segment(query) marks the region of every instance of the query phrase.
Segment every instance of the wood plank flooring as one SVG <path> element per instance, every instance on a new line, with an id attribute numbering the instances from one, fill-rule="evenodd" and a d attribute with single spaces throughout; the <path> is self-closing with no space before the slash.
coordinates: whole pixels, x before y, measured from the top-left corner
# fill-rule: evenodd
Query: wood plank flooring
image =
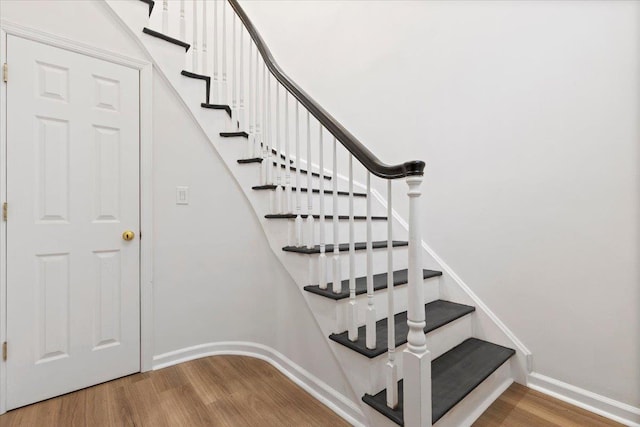
<path id="1" fill-rule="evenodd" d="M 516 383 L 514 383 L 492 404 L 474 424 L 474 427 L 587 427 L 623 426 L 623 425 L 541 393 Z"/>
<path id="2" fill-rule="evenodd" d="M 148 426 L 152 427 L 247 426 L 349 426 L 346 422 L 266 362 L 253 358 L 238 356 L 216 356 L 191 361 L 156 371 L 133 375 L 11 411 L 0 417 L 0 427 L 53 427 Z"/>
<path id="3" fill-rule="evenodd" d="M 349 426 L 346 422 L 303 390 L 266 362 L 244 356 L 216 356 L 191 361 L 157 371 L 133 375 L 11 411 L 0 417 L 0 427 L 53 427 L 150 426 L 154 427 L 247 426 L 269 427 L 274 426 Z M 474 427 L 594 427 L 619 426 L 622 425 L 517 384 L 512 384 L 475 423 Z"/>

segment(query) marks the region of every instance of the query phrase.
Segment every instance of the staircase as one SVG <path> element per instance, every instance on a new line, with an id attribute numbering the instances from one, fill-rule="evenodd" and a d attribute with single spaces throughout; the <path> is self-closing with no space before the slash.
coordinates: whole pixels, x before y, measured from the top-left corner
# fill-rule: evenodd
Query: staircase
<path id="1" fill-rule="evenodd" d="M 510 336 L 485 311 L 469 304 L 475 300 L 454 284 L 455 280 L 428 254 L 425 263 L 419 226 L 419 201 L 424 162 L 411 161 L 398 165 L 386 165 L 314 101 L 281 70 L 237 0 L 178 1 L 128 0 L 105 0 L 152 57 L 155 65 L 202 127 L 257 213 L 272 249 L 298 285 L 341 366 L 345 378 L 356 395 L 362 397 L 362 422 L 367 425 L 448 426 L 470 425 L 514 379 L 520 379 L 524 356 L 511 348 Z M 410 216 L 408 230 L 394 212 L 392 203 L 393 185 L 404 178 L 408 185 Z M 386 199 L 373 189 L 372 179 L 381 179 L 388 192 Z M 364 185 L 353 179 L 356 175 L 365 179 Z M 489 342 L 488 337 L 495 337 L 502 345 Z"/>

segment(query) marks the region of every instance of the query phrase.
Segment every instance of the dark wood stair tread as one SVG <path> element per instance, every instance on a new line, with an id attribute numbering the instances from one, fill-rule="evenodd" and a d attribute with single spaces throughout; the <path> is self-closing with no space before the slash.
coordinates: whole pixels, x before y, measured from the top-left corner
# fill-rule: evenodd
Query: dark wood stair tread
<path id="1" fill-rule="evenodd" d="M 295 219 L 297 215 L 293 213 L 289 213 L 285 214 L 269 214 L 265 215 L 265 218 L 270 219 Z M 372 221 L 386 221 L 388 218 L 385 216 L 371 216 Z M 368 217 L 361 215 L 354 215 L 354 220 L 361 221 L 366 220 Z M 339 215 L 338 218 L 340 220 L 347 220 L 350 218 L 349 215 Z M 325 217 L 326 220 L 333 220 L 333 215 L 326 214 Z M 320 218 L 320 214 L 313 214 L 312 216 L 316 219 Z M 303 218 L 307 218 L 309 214 L 301 214 L 300 216 Z"/>
<path id="2" fill-rule="evenodd" d="M 240 164 L 255 163 L 262 163 L 263 159 L 260 157 L 252 157 L 254 158 L 239 159 L 236 161 Z M 282 160 L 286 160 L 286 157 L 283 155 L 281 155 Z M 289 160 L 290 164 L 293 164 L 294 162 L 293 160 Z M 276 154 L 274 149 L 274 153 L 272 154 Z"/>
<path id="3" fill-rule="evenodd" d="M 273 165 L 277 167 L 279 163 L 282 169 L 287 169 L 286 165 L 282 164 L 278 162 L 274 161 Z M 330 176 L 325 175 L 322 177 L 326 180 L 330 180 L 333 178 Z M 308 171 L 304 169 L 300 169 L 301 174 L 306 174 L 309 172 Z M 297 170 L 296 167 L 289 167 L 290 171 L 294 172 Z M 312 176 L 317 177 L 321 176 L 316 172 L 312 172 Z"/>
<path id="4" fill-rule="evenodd" d="M 206 109 L 225 110 L 229 116 L 230 118 L 232 115 L 231 109 L 229 105 L 221 104 L 220 104 L 201 103 L 201 107 Z"/>
<path id="5" fill-rule="evenodd" d="M 191 45 L 185 42 L 166 35 L 162 33 L 149 29 L 151 28 L 143 27 L 143 33 L 147 34 L 154 37 L 159 38 L 168 42 L 185 48 L 185 51 L 188 51 Z"/>
<path id="6" fill-rule="evenodd" d="M 223 137 L 241 137 L 248 138 L 248 133 L 244 131 L 237 131 L 233 132 L 220 132 L 220 136 Z"/>
<path id="7" fill-rule="evenodd" d="M 515 350 L 474 338 L 470 338 L 432 361 L 432 423 L 434 424 L 451 409 L 462 400 L 510 358 L 515 354 Z M 399 425 L 403 425 L 403 380 L 398 382 L 399 392 L 399 405 L 394 411 L 386 406 L 386 389 L 374 395 L 365 394 L 363 401 Z"/>
<path id="8" fill-rule="evenodd" d="M 428 333 L 455 320 L 475 311 L 474 307 L 442 300 L 437 300 L 426 304 L 425 303 L 426 325 L 423 332 Z M 349 340 L 347 331 L 337 334 L 331 334 L 329 338 L 336 342 L 345 346 L 369 358 L 379 356 L 387 351 L 387 318 L 376 321 L 376 348 L 372 349 L 366 348 L 366 331 L 363 325 L 358 330 L 358 340 L 354 341 Z M 407 311 L 394 315 L 395 335 L 396 346 L 400 346 L 407 342 L 408 325 L 407 324 Z"/>
<path id="9" fill-rule="evenodd" d="M 300 247 L 294 246 L 287 246 L 283 248 L 283 251 L 305 254 L 320 254 L 320 249 L 319 245 L 315 245 L 312 249 L 305 246 Z M 373 249 L 387 248 L 387 240 L 382 241 L 376 241 L 372 242 Z M 408 246 L 408 241 L 393 241 L 392 243 L 392 247 L 404 247 Z M 366 242 L 355 242 L 355 250 L 366 250 Z M 339 251 L 344 252 L 349 250 L 349 243 L 341 243 L 339 246 Z M 333 252 L 333 244 L 327 244 L 325 250 L 326 253 Z"/>
<path id="10" fill-rule="evenodd" d="M 268 184 L 266 185 L 261 185 L 252 187 L 253 190 L 275 190 L 278 185 L 272 184 Z M 353 197 L 367 197 L 366 193 L 353 192 Z M 338 194 L 340 196 L 349 196 L 349 191 L 340 191 L 339 189 Z M 323 194 L 333 194 L 333 190 L 325 189 Z M 318 194 L 320 193 L 320 189 L 312 189 L 312 193 Z M 301 192 L 307 193 L 309 188 L 301 188 Z M 296 191 L 298 187 L 292 187 L 292 191 Z M 285 185 L 281 185 L 284 190 Z"/>
<path id="11" fill-rule="evenodd" d="M 309 285 L 304 287 L 304 290 L 334 300 L 341 300 L 349 297 L 349 279 L 341 280 L 341 291 L 337 293 L 332 292 L 332 283 L 328 284 L 327 289 L 322 289 L 317 285 Z M 387 288 L 387 273 L 373 274 L 374 291 L 382 290 Z M 407 269 L 393 271 L 393 276 L 394 286 L 399 286 L 407 284 Z M 366 294 L 366 277 L 356 277 L 356 295 Z M 441 276 L 442 272 L 438 271 L 423 269 L 423 279 Z"/>

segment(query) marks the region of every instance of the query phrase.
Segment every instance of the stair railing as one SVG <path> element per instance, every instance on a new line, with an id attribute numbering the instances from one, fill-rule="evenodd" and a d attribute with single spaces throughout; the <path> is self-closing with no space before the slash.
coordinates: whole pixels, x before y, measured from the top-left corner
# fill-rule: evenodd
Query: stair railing
<path id="1" fill-rule="evenodd" d="M 409 188 L 408 291 L 408 344 L 403 357 L 403 398 L 404 424 L 410 427 L 431 425 L 431 355 L 426 346 L 420 217 L 420 190 L 425 163 L 416 160 L 394 165 L 385 164 L 292 80 L 279 66 L 262 38 L 237 0 L 179 0 L 179 11 L 172 11 L 178 3 L 162 0 L 162 30 L 167 35 L 174 33 L 191 44 L 187 66 L 192 73 L 211 74 L 212 102 L 230 105 L 233 131 L 244 130 L 248 133 L 247 143 L 240 154 L 243 158 L 255 158 L 261 162 L 260 184 L 274 186 L 270 202 L 271 213 L 292 215 L 288 243 L 294 245 L 315 248 L 317 231 L 319 255 L 316 264 L 310 256 L 308 284 L 319 283 L 320 288 L 327 289 L 331 277 L 331 290 L 336 293 L 343 292 L 342 270 L 347 269 L 349 302 L 346 317 L 346 328 L 351 341 L 360 339 L 356 278 L 354 159 L 363 167 L 366 178 L 366 285 L 367 303 L 364 313 L 365 346 L 373 350 L 377 345 L 374 288 L 374 256 L 371 175 L 387 180 L 387 240 L 375 243 L 387 247 L 387 277 L 388 361 L 386 365 L 386 386 L 387 406 L 395 409 L 398 404 L 398 371 L 394 317 L 394 281 L 392 181 L 405 178 Z M 340 225 L 340 203 L 338 165 L 340 160 L 348 162 L 348 237 Z M 318 184 L 318 218 L 314 220 L 314 177 Z M 303 181 L 301 168 L 306 168 L 306 210 L 303 209 Z M 325 193 L 331 193 L 331 213 L 327 212 Z M 338 244 L 346 237 L 349 244 L 345 247 Z M 348 262 L 339 254 L 348 250 Z M 331 170 L 325 169 L 326 160 L 331 160 Z M 333 231 L 328 235 L 325 228 L 329 224 Z M 325 186 L 327 179 L 332 181 L 330 188 Z M 208 46 L 212 46 L 212 55 L 208 55 Z M 332 259 L 328 263 L 327 250 Z M 295 142 L 290 143 L 291 132 Z M 327 245 L 327 236 L 333 244 Z M 331 147 L 324 147 L 329 140 Z"/>

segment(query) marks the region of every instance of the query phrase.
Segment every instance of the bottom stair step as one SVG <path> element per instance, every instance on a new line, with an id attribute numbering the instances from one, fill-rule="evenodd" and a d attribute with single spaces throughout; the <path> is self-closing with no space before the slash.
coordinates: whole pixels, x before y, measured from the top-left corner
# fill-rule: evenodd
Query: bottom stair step
<path id="1" fill-rule="evenodd" d="M 432 361 L 432 423 L 434 424 L 451 409 L 462 400 L 511 357 L 515 354 L 515 350 L 474 338 L 470 338 Z M 394 411 L 386 406 L 386 389 L 374 395 L 365 394 L 363 401 L 399 425 L 403 425 L 403 380 L 398 382 L 399 392 L 399 405 Z"/>

